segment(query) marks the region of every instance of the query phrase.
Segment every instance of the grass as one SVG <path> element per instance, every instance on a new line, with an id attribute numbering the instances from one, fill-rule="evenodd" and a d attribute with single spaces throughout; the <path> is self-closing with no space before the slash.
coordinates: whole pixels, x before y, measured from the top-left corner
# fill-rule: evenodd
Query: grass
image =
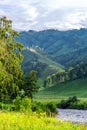
<path id="1" fill-rule="evenodd" d="M 77 124 L 73 124 L 69 122 L 58 121 L 57 119 L 53 118 L 45 117 L 45 114 L 44 117 L 42 113 L 41 116 L 36 115 L 36 113 L 33 113 L 32 115 L 16 112 L 5 112 L 1 111 L 0 114 L 0 130 L 86 130 L 87 128 L 87 126 L 85 125 Z"/>
<path id="2" fill-rule="evenodd" d="M 46 88 L 41 90 L 35 95 L 35 99 L 39 100 L 40 99 L 42 101 L 46 101 L 50 100 L 51 101 L 56 101 L 54 102 L 59 101 L 63 99 L 66 99 L 71 96 L 76 96 L 81 99 L 85 101 L 87 101 L 87 79 L 78 79 L 80 80 L 76 80 L 68 82 L 53 86 L 53 87 Z"/>

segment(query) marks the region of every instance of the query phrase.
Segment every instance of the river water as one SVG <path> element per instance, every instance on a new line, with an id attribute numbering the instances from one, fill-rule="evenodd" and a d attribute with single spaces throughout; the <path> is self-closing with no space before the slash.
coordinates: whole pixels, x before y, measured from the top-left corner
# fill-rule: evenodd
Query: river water
<path id="1" fill-rule="evenodd" d="M 87 110 L 82 110 L 68 109 L 58 109 L 58 115 L 55 117 L 60 120 L 69 121 L 77 123 L 87 123 Z"/>

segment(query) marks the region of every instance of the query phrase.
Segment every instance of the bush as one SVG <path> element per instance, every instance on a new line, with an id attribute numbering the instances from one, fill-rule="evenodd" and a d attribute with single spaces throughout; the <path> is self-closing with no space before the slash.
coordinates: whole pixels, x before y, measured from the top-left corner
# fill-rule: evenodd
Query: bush
<path id="1" fill-rule="evenodd" d="M 22 98 L 18 96 L 17 96 L 15 100 L 13 101 L 15 109 L 14 107 L 14 109 L 18 111 L 29 111 L 30 113 L 32 105 L 31 101 L 32 100 L 27 97 Z"/>
<path id="2" fill-rule="evenodd" d="M 61 102 L 57 105 L 59 108 L 63 108 L 64 109 L 69 107 L 69 102 L 66 100 L 61 100 Z"/>
<path id="3" fill-rule="evenodd" d="M 46 109 L 45 108 L 46 106 L 40 102 L 35 102 L 37 101 L 33 102 L 32 107 L 32 111 L 35 112 L 40 113 L 41 112 L 45 112 Z"/>
<path id="4" fill-rule="evenodd" d="M 3 110 L 11 110 L 11 107 L 13 107 L 9 104 L 5 104 L 2 102 L 0 102 L 0 109 Z"/>
<path id="5" fill-rule="evenodd" d="M 34 111 L 38 113 L 47 112 L 45 113 L 49 116 L 50 114 L 51 116 L 57 114 L 57 109 L 55 108 L 57 108 L 55 104 L 51 102 L 49 103 L 43 104 L 40 102 L 33 102 L 32 107 L 32 111 Z"/>
<path id="6" fill-rule="evenodd" d="M 74 97 L 70 97 L 66 100 L 62 100 L 58 105 L 59 108 L 64 108 L 62 109 L 71 108 L 77 107 L 77 104 L 79 100 L 78 100 L 76 96 L 72 96 Z"/>
<path id="7" fill-rule="evenodd" d="M 77 109 L 80 109 L 87 110 L 87 102 L 79 102 L 77 105 Z"/>
<path id="8" fill-rule="evenodd" d="M 50 102 L 46 104 L 46 108 L 47 110 L 46 111 L 48 115 L 50 114 L 57 114 L 57 109 L 55 108 L 57 108 L 55 104 L 51 102 Z M 51 116 L 52 116 L 53 115 L 51 115 Z"/>
<path id="9" fill-rule="evenodd" d="M 69 99 L 67 101 L 70 103 L 77 103 L 79 101 L 76 96 L 72 96 L 74 97 L 69 97 Z"/>
<path id="10" fill-rule="evenodd" d="M 24 111 L 29 111 L 30 113 L 32 106 L 31 99 L 30 99 L 27 97 L 26 97 L 22 99 L 21 104 L 22 108 L 20 109 Z"/>

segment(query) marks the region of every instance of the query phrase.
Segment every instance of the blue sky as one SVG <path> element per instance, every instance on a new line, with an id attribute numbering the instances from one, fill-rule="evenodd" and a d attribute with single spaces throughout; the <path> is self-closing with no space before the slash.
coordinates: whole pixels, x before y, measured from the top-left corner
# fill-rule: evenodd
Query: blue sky
<path id="1" fill-rule="evenodd" d="M 63 30 L 74 29 L 87 28 L 87 0 L 0 0 L 0 17 L 5 16 L 13 21 L 13 28 L 20 31 L 23 30 L 37 30 L 50 29 L 50 28 L 54 29 Z"/>

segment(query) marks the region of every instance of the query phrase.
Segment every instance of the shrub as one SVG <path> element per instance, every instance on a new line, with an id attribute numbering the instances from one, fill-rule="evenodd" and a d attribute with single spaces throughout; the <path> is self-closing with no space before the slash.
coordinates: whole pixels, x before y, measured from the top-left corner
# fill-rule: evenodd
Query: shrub
<path id="1" fill-rule="evenodd" d="M 15 109 L 15 110 L 20 111 L 18 110 L 23 111 L 29 111 L 30 113 L 32 105 L 31 101 L 32 100 L 27 97 L 22 98 L 18 96 L 17 96 L 13 103 L 14 103 Z"/>
<path id="2" fill-rule="evenodd" d="M 50 114 L 51 116 L 57 114 L 57 109 L 55 108 L 57 108 L 55 104 L 51 102 L 44 104 L 43 104 L 40 102 L 33 102 L 32 107 L 32 111 L 34 111 L 38 113 L 47 112 L 45 113 L 49 116 Z"/>
<path id="3" fill-rule="evenodd" d="M 63 108 L 64 109 L 69 107 L 69 102 L 66 100 L 61 100 L 61 102 L 57 105 L 59 108 Z"/>
<path id="4" fill-rule="evenodd" d="M 79 101 L 76 96 L 72 96 L 74 97 L 69 97 L 69 99 L 67 101 L 71 103 L 77 103 Z"/>
<path id="5" fill-rule="evenodd" d="M 14 109 L 16 110 L 20 110 L 21 108 L 21 97 L 19 96 L 17 96 L 16 99 L 14 99 L 13 103 L 15 107 Z"/>
<path id="6" fill-rule="evenodd" d="M 59 108 L 63 108 L 64 109 L 68 108 L 72 108 L 76 107 L 79 100 L 78 100 L 76 96 L 72 96 L 74 97 L 70 97 L 66 100 L 62 100 L 58 105 Z"/>
<path id="7" fill-rule="evenodd" d="M 0 109 L 3 110 L 11 110 L 12 105 L 10 104 L 5 104 L 2 102 L 0 102 Z"/>
<path id="8" fill-rule="evenodd" d="M 47 112 L 46 110 L 47 114 L 51 113 L 49 114 L 57 114 L 57 109 L 55 108 L 57 108 L 55 104 L 51 102 L 50 102 L 46 104 L 46 106 Z"/>
<path id="9" fill-rule="evenodd" d="M 37 101 L 33 102 L 32 107 L 32 111 L 39 113 L 41 112 L 45 112 L 46 108 L 45 110 L 45 105 L 40 102 L 35 102 Z"/>

